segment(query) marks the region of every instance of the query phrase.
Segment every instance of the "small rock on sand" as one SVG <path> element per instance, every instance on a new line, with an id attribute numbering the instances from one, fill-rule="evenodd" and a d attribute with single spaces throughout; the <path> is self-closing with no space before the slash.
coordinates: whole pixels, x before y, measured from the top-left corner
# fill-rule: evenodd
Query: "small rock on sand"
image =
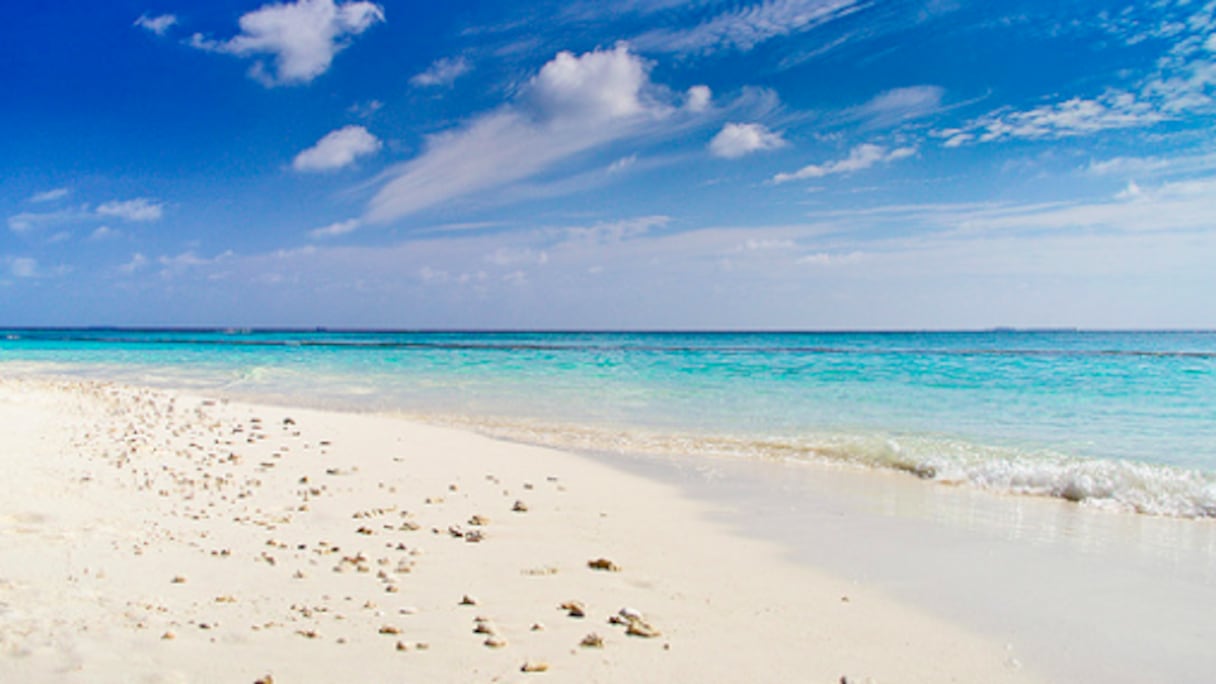
<path id="1" fill-rule="evenodd" d="M 598 558 L 587 562 L 588 567 L 594 570 L 599 570 L 611 572 L 620 572 L 621 568 L 609 559 L 605 558 Z"/>

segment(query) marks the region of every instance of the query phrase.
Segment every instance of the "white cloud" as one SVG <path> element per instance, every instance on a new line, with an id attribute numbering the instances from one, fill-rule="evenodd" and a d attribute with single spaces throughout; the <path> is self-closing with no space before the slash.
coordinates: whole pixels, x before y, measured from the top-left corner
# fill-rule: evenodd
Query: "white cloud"
<path id="1" fill-rule="evenodd" d="M 148 265 L 148 259 L 141 253 L 136 252 L 132 256 L 129 261 L 119 266 L 118 270 L 123 273 L 128 274 L 134 273 Z"/>
<path id="2" fill-rule="evenodd" d="M 766 0 L 728 11 L 690 29 L 660 29 L 648 32 L 637 38 L 635 43 L 641 50 L 654 51 L 703 54 L 722 49 L 735 49 L 746 51 L 772 38 L 806 31 L 852 13 L 865 5 L 859 0 Z"/>
<path id="3" fill-rule="evenodd" d="M 42 203 L 55 201 L 66 197 L 70 194 L 70 190 L 66 187 L 62 187 L 38 193 L 30 197 L 28 201 L 32 203 Z"/>
<path id="4" fill-rule="evenodd" d="M 449 86 L 458 78 L 471 70 L 471 65 L 465 57 L 461 56 L 454 58 L 442 58 L 435 61 L 424 71 L 415 75 L 410 79 L 410 83 L 416 87 Z"/>
<path id="5" fill-rule="evenodd" d="M 882 146 L 871 144 L 863 144 L 854 147 L 846 158 L 819 164 L 808 165 L 793 173 L 780 173 L 774 176 L 773 182 L 778 183 L 811 178 L 818 178 L 834 174 L 850 173 L 870 168 L 878 164 L 888 163 L 916 155 L 916 149 L 912 147 L 902 147 L 890 150 Z"/>
<path id="6" fill-rule="evenodd" d="M 1216 215 L 1216 176 L 1194 180 L 1171 182 L 1147 188 L 1130 181 L 1126 188 L 1107 201 L 1029 205 L 975 212 L 959 217 L 955 223 L 962 230 L 1055 229 L 1073 231 L 1084 229 L 1098 229 L 1129 232 L 1185 230 L 1211 230 L 1212 217 Z"/>
<path id="7" fill-rule="evenodd" d="M 1109 130 L 1149 127 L 1167 121 L 1184 119 L 1183 115 L 1216 112 L 1216 101 L 1211 94 L 1216 85 L 1216 62 L 1204 47 L 1212 30 L 1212 20 L 1216 7 L 1211 2 L 1203 5 L 1182 2 L 1172 9 L 1194 12 L 1185 17 L 1164 20 L 1157 16 L 1153 21 L 1131 15 L 1105 28 L 1132 45 L 1151 39 L 1168 41 L 1170 47 L 1153 62 L 1154 67 L 1125 86 L 1107 89 L 1096 96 L 1076 97 L 1023 109 L 1002 108 L 975 119 L 958 128 L 936 131 L 935 136 L 945 139 L 944 146 L 953 147 L 975 142 L 984 143 L 1015 139 L 1048 140 L 1088 135 Z M 1156 11 L 1165 7 L 1165 3 L 1149 3 L 1144 6 Z"/>
<path id="8" fill-rule="evenodd" d="M 50 212 L 23 212 L 8 217 L 7 224 L 11 231 L 19 234 L 28 233 L 45 226 L 51 226 L 74 223 L 89 219 L 93 216 L 86 204 L 76 209 L 66 209 Z"/>
<path id="9" fill-rule="evenodd" d="M 698 113 L 707 110 L 711 104 L 712 92 L 708 86 L 702 85 L 697 85 L 689 88 L 686 95 L 685 107 L 692 112 Z"/>
<path id="10" fill-rule="evenodd" d="M 355 103 L 346 110 L 350 113 L 362 119 L 369 119 L 385 106 L 380 100 L 373 99 L 364 103 Z"/>
<path id="11" fill-rule="evenodd" d="M 475 117 L 458 128 L 428 137 L 422 154 L 397 168 L 369 204 L 365 218 L 375 223 L 392 220 L 457 198 L 527 179 L 574 155 L 632 135 L 654 130 L 655 125 L 671 116 L 676 110 L 658 101 L 648 75 L 648 64 L 621 44 L 612 49 L 593 51 L 578 55 L 562 51 L 525 84 L 517 101 Z"/>
<path id="12" fill-rule="evenodd" d="M 113 200 L 99 205 L 96 210 L 97 216 L 120 218 L 127 221 L 138 222 L 158 221 L 163 215 L 163 204 L 146 198 L 137 198 L 125 201 Z"/>
<path id="13" fill-rule="evenodd" d="M 38 263 L 35 259 L 26 257 L 17 257 L 9 260 L 9 268 L 12 276 L 18 278 L 33 278 L 38 276 Z"/>
<path id="14" fill-rule="evenodd" d="M 293 167 L 296 171 L 313 172 L 335 170 L 351 165 L 360 157 L 376 153 L 383 144 L 363 126 L 349 125 L 327 134 L 311 147 L 300 152 L 293 160 Z"/>
<path id="15" fill-rule="evenodd" d="M 98 241 L 120 237 L 122 232 L 114 229 L 107 225 L 102 225 L 95 229 L 90 235 L 90 240 Z"/>
<path id="16" fill-rule="evenodd" d="M 1093 160 L 1082 170 L 1088 174 L 1098 176 L 1118 175 L 1127 177 L 1136 176 L 1149 176 L 1165 174 L 1208 172 L 1216 168 L 1216 153 L 1199 154 L 1170 157 L 1116 157 L 1100 161 Z"/>
<path id="17" fill-rule="evenodd" d="M 612 50 L 597 50 L 577 56 L 567 51 L 560 52 L 529 81 L 528 93 L 540 112 L 549 118 L 564 120 L 609 119 L 627 117 L 644 111 L 643 87 L 648 80 L 648 65 L 640 58 L 630 53 L 627 45 L 619 44 Z"/>
<path id="18" fill-rule="evenodd" d="M 884 126 L 926 116 L 940 110 L 945 90 L 941 87 L 932 85 L 921 85 L 891 89 L 879 94 L 856 110 L 857 115 L 867 120 L 871 125 Z"/>
<path id="19" fill-rule="evenodd" d="M 336 222 L 324 227 L 308 231 L 311 238 L 318 239 L 324 239 L 344 235 L 352 232 L 358 228 L 360 224 L 359 219 L 348 219 L 348 220 Z"/>
<path id="20" fill-rule="evenodd" d="M 150 17 L 146 15 L 142 15 L 136 19 L 133 25 L 143 28 L 159 36 L 165 35 L 169 28 L 178 23 L 177 17 L 172 14 L 165 14 L 154 17 Z"/>
<path id="21" fill-rule="evenodd" d="M 1151 104 L 1128 92 L 1111 90 L 1094 99 L 1076 97 L 1059 103 L 1043 105 L 1020 111 L 1001 111 L 981 117 L 960 130 L 944 132 L 951 140 L 961 134 L 973 136 L 978 142 L 990 142 L 1008 139 L 1056 139 L 1090 134 L 1106 130 L 1147 126 L 1164 120 L 1166 116 Z"/>
<path id="22" fill-rule="evenodd" d="M 336 53 L 348 46 L 350 37 L 359 35 L 376 23 L 386 20 L 382 7 L 371 2 L 361 1 L 337 4 L 332 0 L 299 0 L 295 3 L 269 4 L 242 16 L 238 22 L 242 32 L 227 41 L 210 40 L 199 34 L 194 34 L 188 44 L 199 49 L 245 57 L 270 54 L 274 59 L 273 74 L 260 59 L 250 70 L 250 76 L 268 86 L 307 83 L 328 70 Z"/>
<path id="23" fill-rule="evenodd" d="M 636 154 L 631 155 L 618 159 L 610 164 L 607 169 L 607 173 L 619 173 L 624 171 L 635 165 L 637 162 L 638 158 Z"/>
<path id="24" fill-rule="evenodd" d="M 771 131 L 760 123 L 727 123 L 714 137 L 709 144 L 709 149 L 714 156 L 731 159 L 738 158 L 755 152 L 776 149 L 781 147 L 786 143 L 780 134 Z"/>
<path id="25" fill-rule="evenodd" d="M 1191 180 L 1168 182 L 1150 186 L 1130 182 L 1123 190 L 1107 198 L 1072 202 L 1013 203 L 972 203 L 893 205 L 867 209 L 822 212 L 811 215 L 812 219 L 857 227 L 870 223 L 902 226 L 904 235 L 914 235 L 921 229 L 934 230 L 945 236 L 970 236 L 996 232 L 1038 236 L 1045 230 L 1070 233 L 1082 237 L 1093 237 L 1099 234 L 1194 231 L 1212 233 L 1212 216 L 1216 216 L 1216 175 Z"/>

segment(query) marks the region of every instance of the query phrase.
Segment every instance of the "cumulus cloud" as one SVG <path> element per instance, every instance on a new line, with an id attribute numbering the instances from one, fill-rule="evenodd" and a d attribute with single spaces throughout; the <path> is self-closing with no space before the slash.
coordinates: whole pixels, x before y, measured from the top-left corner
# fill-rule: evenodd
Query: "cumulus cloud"
<path id="1" fill-rule="evenodd" d="M 70 190 L 66 187 L 62 187 L 38 193 L 30 197 L 28 201 L 32 203 L 41 203 L 50 202 L 65 198 L 70 194 Z"/>
<path id="2" fill-rule="evenodd" d="M 157 221 L 163 217 L 163 204 L 147 198 L 137 198 L 123 201 L 113 200 L 99 205 L 96 210 L 96 215 L 104 217 L 114 217 L 133 222 L 144 222 Z"/>
<path id="3" fill-rule="evenodd" d="M 828 175 L 850 173 L 867 169 L 879 164 L 888 163 L 916 155 L 915 147 L 901 147 L 892 149 L 872 144 L 862 144 L 853 148 L 846 158 L 818 164 L 812 164 L 804 167 L 793 173 L 779 173 L 772 178 L 773 182 L 778 183 L 813 178 L 820 178 Z"/>
<path id="4" fill-rule="evenodd" d="M 416 87 L 449 86 L 458 78 L 471 70 L 471 64 L 462 56 L 454 58 L 442 58 L 435 61 L 424 71 L 415 75 L 410 79 L 410 83 Z"/>
<path id="5" fill-rule="evenodd" d="M 324 227 L 309 231 L 309 236 L 315 239 L 324 239 L 336 237 L 350 233 L 357 229 L 361 223 L 358 219 L 348 219 L 348 220 L 336 222 Z"/>
<path id="6" fill-rule="evenodd" d="M 661 89 L 649 80 L 649 64 L 621 44 L 611 49 L 596 50 L 579 55 L 561 51 L 524 85 L 516 101 L 475 117 L 462 126 L 428 137 L 422 154 L 399 167 L 369 203 L 365 219 L 374 222 L 389 221 L 457 198 L 527 179 L 572 156 L 646 130 L 674 115 L 675 109 L 662 103 L 655 93 Z"/>
<path id="7" fill-rule="evenodd" d="M 681 29 L 660 29 L 648 32 L 638 37 L 634 43 L 642 50 L 702 54 L 724 49 L 747 51 L 772 38 L 804 32 L 857 11 L 865 5 L 859 0 L 766 0 L 725 12 L 694 27 Z"/>
<path id="8" fill-rule="evenodd" d="M 239 21 L 241 33 L 227 40 L 216 41 L 195 33 L 188 43 L 195 48 L 245 57 L 268 55 L 273 58 L 273 67 L 268 67 L 264 61 L 257 60 L 250 70 L 250 76 L 267 86 L 306 83 L 327 71 L 337 53 L 349 45 L 350 38 L 359 35 L 375 24 L 386 20 L 382 7 L 371 2 L 361 1 L 337 4 L 332 0 L 299 0 L 295 3 L 269 4 L 242 16 Z"/>
<path id="9" fill-rule="evenodd" d="M 539 113 L 553 119 L 565 120 L 608 119 L 627 117 L 641 112 L 645 108 L 643 87 L 648 81 L 648 65 L 641 59 L 631 54 L 627 46 L 622 44 L 609 51 L 593 51 L 577 56 L 567 51 L 559 52 L 529 83 L 528 94 Z"/>
<path id="10" fill-rule="evenodd" d="M 328 171 L 343 168 L 352 164 L 360 157 L 376 153 L 383 144 L 363 126 L 349 125 L 327 134 L 311 147 L 300 152 L 293 160 L 293 169 L 302 172 L 313 172 Z"/>
<path id="11" fill-rule="evenodd" d="M 712 93 L 711 89 L 707 86 L 703 85 L 697 85 L 689 88 L 686 94 L 685 107 L 692 112 L 702 112 L 709 108 L 711 103 Z"/>
<path id="12" fill-rule="evenodd" d="M 784 139 L 777 133 L 771 131 L 760 123 L 727 123 L 709 143 L 709 149 L 714 156 L 731 159 L 738 158 L 756 152 L 781 148 L 785 143 Z"/>
<path id="13" fill-rule="evenodd" d="M 163 36 L 172 26 L 178 23 L 177 17 L 172 14 L 165 14 L 154 17 L 143 15 L 136 19 L 133 25 L 143 28 L 159 36 Z"/>

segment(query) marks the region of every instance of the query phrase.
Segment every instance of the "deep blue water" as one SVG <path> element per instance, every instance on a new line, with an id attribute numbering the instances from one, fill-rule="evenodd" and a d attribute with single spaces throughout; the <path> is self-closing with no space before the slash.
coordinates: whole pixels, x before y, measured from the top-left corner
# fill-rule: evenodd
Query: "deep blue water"
<path id="1" fill-rule="evenodd" d="M 830 460 L 915 471 L 922 476 L 1008 491 L 1059 496 L 1097 504 L 1175 515 L 1216 515 L 1216 332 L 710 333 L 476 333 L 61 330 L 0 330 L 0 358 L 11 372 L 45 371 L 366 410 L 396 411 L 464 422 L 496 434 L 554 444 L 606 450 L 703 452 L 749 458 Z"/>

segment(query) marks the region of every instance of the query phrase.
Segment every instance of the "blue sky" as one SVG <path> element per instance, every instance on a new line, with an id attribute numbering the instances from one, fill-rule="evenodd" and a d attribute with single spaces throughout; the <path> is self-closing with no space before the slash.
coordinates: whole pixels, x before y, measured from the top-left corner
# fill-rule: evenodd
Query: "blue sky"
<path id="1" fill-rule="evenodd" d="M 9 4 L 0 26 L 0 325 L 171 325 L 453 328 L 980 328 L 993 326 L 1216 327 L 1216 2 L 976 2 L 965 0 L 662 0 L 411 3 L 317 0 L 267 4 L 232 0 L 202 3 L 65 1 Z"/>

